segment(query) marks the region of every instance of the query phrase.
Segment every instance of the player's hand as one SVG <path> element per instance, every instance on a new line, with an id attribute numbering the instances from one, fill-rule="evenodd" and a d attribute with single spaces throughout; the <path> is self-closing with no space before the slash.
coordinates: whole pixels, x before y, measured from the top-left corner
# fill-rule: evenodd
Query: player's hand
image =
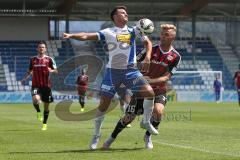
<path id="1" fill-rule="evenodd" d="M 152 79 L 148 76 L 144 76 L 145 80 L 147 80 L 149 83 L 151 80 Z"/>
<path id="2" fill-rule="evenodd" d="M 54 70 L 48 67 L 48 71 L 51 73 L 55 72 L 54 71 Z"/>
<path id="3" fill-rule="evenodd" d="M 145 80 L 147 80 L 149 84 L 154 83 L 155 83 L 155 80 L 151 78 L 148 76 L 144 76 Z"/>
<path id="4" fill-rule="evenodd" d="M 63 33 L 63 39 L 67 39 L 71 38 L 71 34 L 65 33 Z"/>
<path id="5" fill-rule="evenodd" d="M 155 78 L 151 78 L 148 76 L 144 76 L 145 80 L 147 80 L 149 84 L 154 84 L 158 83 L 158 84 L 162 82 L 159 82 L 159 80 Z"/>
<path id="6" fill-rule="evenodd" d="M 148 73 L 149 71 L 150 63 L 150 59 L 146 57 L 142 62 L 142 65 L 141 72 Z"/>

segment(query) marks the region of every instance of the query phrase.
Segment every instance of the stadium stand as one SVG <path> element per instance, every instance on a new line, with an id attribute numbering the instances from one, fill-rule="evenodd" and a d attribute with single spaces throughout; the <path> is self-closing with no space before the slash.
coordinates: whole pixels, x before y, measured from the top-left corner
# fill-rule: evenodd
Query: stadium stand
<path id="1" fill-rule="evenodd" d="M 231 84 L 232 78 L 232 77 L 228 69 L 224 63 L 216 47 L 214 46 L 209 38 L 203 38 L 197 37 L 195 43 L 196 51 L 196 55 L 192 55 L 192 42 L 191 38 L 178 38 L 175 42 L 175 47 L 179 52 L 182 56 L 182 60 L 179 71 L 180 70 L 189 71 L 222 71 L 223 73 L 223 84 L 224 88 L 228 90 L 233 89 L 232 82 Z M 201 89 L 211 89 L 215 78 L 214 75 L 201 74 L 199 78 L 194 78 L 194 84 L 192 79 L 184 79 L 180 81 L 177 81 L 177 80 L 173 78 L 174 84 L 178 84 L 181 83 L 181 85 L 190 85 L 195 84 L 195 87 L 190 87 L 190 88 Z M 190 86 L 187 86 L 183 87 L 175 87 L 177 88 L 188 89 L 189 87 Z M 208 84 L 206 88 L 203 84 Z M 195 65 L 193 62 L 195 59 Z"/>
<path id="2" fill-rule="evenodd" d="M 28 80 L 26 85 L 23 86 L 20 82 L 20 81 L 28 69 L 29 63 L 29 58 L 36 55 L 36 47 L 37 41 L 1 41 L 0 44 L 1 62 L 2 62 L 0 66 L 0 86 L 2 91 L 14 91 L 29 90 L 29 85 L 27 85 L 32 83 Z M 46 41 L 47 46 L 48 50 L 47 51 L 49 56 L 54 57 L 54 60 L 55 58 L 57 64 L 59 64 L 63 63 L 66 58 L 74 56 L 73 48 L 72 47 L 70 42 L 68 41 L 54 40 L 56 41 Z"/>
<path id="3" fill-rule="evenodd" d="M 218 52 L 217 48 L 214 46 L 209 38 L 197 38 L 195 43 L 196 49 L 195 64 L 193 63 L 194 57 L 192 53 L 192 43 L 191 38 L 181 37 L 183 38 L 177 38 L 174 44 L 175 48 L 182 54 L 182 60 L 180 66 L 179 71 L 214 71 L 218 70 L 223 71 L 223 85 L 225 89 L 229 90 L 233 89 L 231 73 L 225 65 L 221 57 Z M 22 90 L 29 90 L 29 85 L 27 84 L 24 86 L 20 84 L 20 80 L 24 75 L 27 70 L 29 62 L 29 57 L 36 55 L 36 41 L 1 41 L 0 44 L 1 60 L 2 64 L 0 67 L 0 89 L 5 91 Z M 173 77 L 174 88 L 178 90 L 194 90 L 192 89 L 202 90 L 206 89 L 211 90 L 214 79 L 214 75 L 200 74 L 197 78 L 189 75 L 189 77 Z M 62 64 L 66 59 L 75 55 L 73 48 L 70 41 L 53 40 L 55 41 L 46 41 L 49 56 L 54 57 L 58 65 Z M 95 42 L 95 48 L 96 46 L 95 54 L 102 58 L 105 62 L 106 55 L 104 49 L 104 42 Z M 153 41 L 158 41 L 158 37 L 152 37 Z M 70 77 L 74 82 L 74 77 Z M 31 80 L 27 83 L 31 84 Z"/>

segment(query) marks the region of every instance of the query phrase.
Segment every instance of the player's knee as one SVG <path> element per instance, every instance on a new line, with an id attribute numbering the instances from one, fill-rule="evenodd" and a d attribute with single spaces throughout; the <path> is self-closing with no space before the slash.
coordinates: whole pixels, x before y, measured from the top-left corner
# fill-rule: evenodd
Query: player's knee
<path id="1" fill-rule="evenodd" d="M 163 118 L 164 114 L 164 113 L 163 109 L 157 109 L 159 110 L 154 110 L 154 112 L 152 116 L 153 120 L 158 122 L 159 121 Z"/>
<path id="2" fill-rule="evenodd" d="M 113 99 L 105 96 L 102 96 L 100 100 L 100 105 L 99 103 L 98 109 L 102 112 L 108 111 L 107 110 L 111 102 L 111 99 Z"/>
<path id="3" fill-rule="evenodd" d="M 39 99 L 33 99 L 33 104 L 38 105 L 40 104 L 41 100 Z"/>
<path id="4" fill-rule="evenodd" d="M 155 95 L 153 90 L 151 89 L 152 90 L 148 90 L 147 95 L 148 93 L 147 97 L 154 97 Z"/>
<path id="5" fill-rule="evenodd" d="M 41 100 L 40 96 L 38 95 L 36 95 L 32 97 L 32 100 L 34 104 L 40 104 Z"/>
<path id="6" fill-rule="evenodd" d="M 163 102 L 161 102 L 155 101 L 154 104 L 154 112 L 156 113 L 163 114 L 164 110 L 164 106 Z"/>
<path id="7" fill-rule="evenodd" d="M 155 114 L 160 116 L 164 114 L 164 110 L 161 108 L 156 108 L 158 109 L 154 109 L 154 112 Z"/>
<path id="8" fill-rule="evenodd" d="M 99 105 L 98 108 L 98 110 L 102 112 L 106 112 L 108 108 L 108 106 L 103 105 Z"/>
<path id="9" fill-rule="evenodd" d="M 153 90 L 151 86 L 149 85 L 145 85 L 145 87 L 149 94 L 154 96 L 155 95 Z"/>
<path id="10" fill-rule="evenodd" d="M 153 90 L 151 86 L 149 85 L 145 85 L 142 87 L 142 91 L 145 91 L 143 93 L 143 97 L 150 98 L 154 97 L 155 95 Z"/>

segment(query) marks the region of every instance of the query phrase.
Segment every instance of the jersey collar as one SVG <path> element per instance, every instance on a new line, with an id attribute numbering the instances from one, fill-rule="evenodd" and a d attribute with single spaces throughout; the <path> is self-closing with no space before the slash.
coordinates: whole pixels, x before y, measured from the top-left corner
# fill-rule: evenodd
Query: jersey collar
<path id="1" fill-rule="evenodd" d="M 127 30 L 127 25 L 126 25 L 122 28 L 115 26 L 114 29 L 121 30 Z"/>
<path id="2" fill-rule="evenodd" d="M 39 55 L 36 56 L 38 57 L 36 58 L 41 59 L 46 57 L 46 55 L 43 55 L 43 57 L 39 57 Z"/>
<path id="3" fill-rule="evenodd" d="M 166 51 L 163 51 L 159 43 L 159 48 L 162 53 L 165 54 L 169 53 L 170 52 L 174 49 L 172 45 L 170 49 L 171 50 L 164 52 Z"/>

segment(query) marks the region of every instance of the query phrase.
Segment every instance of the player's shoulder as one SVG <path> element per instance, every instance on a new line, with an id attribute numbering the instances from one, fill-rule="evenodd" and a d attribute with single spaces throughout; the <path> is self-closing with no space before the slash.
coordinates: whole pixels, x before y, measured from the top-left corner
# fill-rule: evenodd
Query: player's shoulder
<path id="1" fill-rule="evenodd" d="M 30 62 L 37 62 L 38 60 L 38 56 L 34 56 L 30 57 Z"/>
<path id="2" fill-rule="evenodd" d="M 172 52 L 179 55 L 180 56 L 181 56 L 179 52 L 173 47 L 172 48 Z"/>
<path id="3" fill-rule="evenodd" d="M 127 29 L 131 32 L 136 31 L 136 26 L 127 26 Z"/>
<path id="4" fill-rule="evenodd" d="M 36 56 L 31 56 L 30 59 L 33 60 L 31 59 L 35 59 L 39 58 L 35 55 Z"/>
<path id="5" fill-rule="evenodd" d="M 177 57 L 181 58 L 181 56 L 179 52 L 173 47 L 172 50 L 173 54 L 176 54 Z"/>
<path id="6" fill-rule="evenodd" d="M 48 60 L 50 60 L 54 62 L 55 62 L 53 57 L 46 55 L 44 55 L 44 58 Z"/>
<path id="7" fill-rule="evenodd" d="M 44 58 L 54 59 L 53 58 L 47 55 L 44 55 Z"/>
<path id="8" fill-rule="evenodd" d="M 114 27 L 110 27 L 103 29 L 98 32 L 105 34 L 112 33 L 114 32 Z"/>
<path id="9" fill-rule="evenodd" d="M 153 43 L 152 49 L 158 49 L 159 48 L 159 44 L 155 43 L 154 45 Z"/>

